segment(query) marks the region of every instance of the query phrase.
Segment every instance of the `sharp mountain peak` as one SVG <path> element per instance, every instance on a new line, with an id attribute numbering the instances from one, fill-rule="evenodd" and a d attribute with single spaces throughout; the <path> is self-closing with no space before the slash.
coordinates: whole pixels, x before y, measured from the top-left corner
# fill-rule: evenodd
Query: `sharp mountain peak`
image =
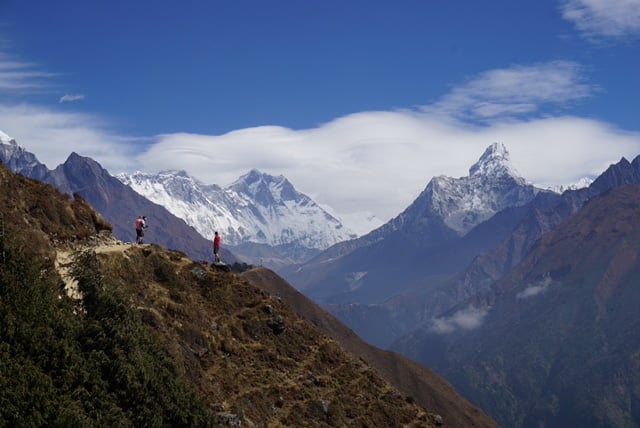
<path id="1" fill-rule="evenodd" d="M 510 175 L 516 177 L 520 177 L 520 175 L 511 164 L 511 157 L 509 152 L 503 143 L 494 142 L 487 148 L 477 162 L 470 167 L 469 172 L 469 176 L 482 175 Z"/>

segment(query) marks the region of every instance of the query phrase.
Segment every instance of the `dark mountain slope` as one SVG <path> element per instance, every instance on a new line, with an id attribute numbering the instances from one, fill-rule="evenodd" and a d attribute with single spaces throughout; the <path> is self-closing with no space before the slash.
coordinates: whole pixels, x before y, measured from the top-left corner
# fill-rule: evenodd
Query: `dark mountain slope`
<path id="1" fill-rule="evenodd" d="M 199 394 L 217 416 L 226 418 L 234 424 L 266 426 L 432 426 L 432 416 L 385 382 L 374 369 L 346 351 L 336 342 L 294 313 L 287 305 L 234 274 L 215 271 L 207 264 L 190 261 L 183 253 L 167 251 L 157 246 L 146 248 L 134 246 L 124 252 L 98 253 L 95 270 L 103 275 L 102 286 L 121 290 L 129 296 L 151 334 L 168 348 L 184 374 L 197 389 Z"/>
<path id="2" fill-rule="evenodd" d="M 417 403 L 442 416 L 445 426 L 458 427 L 498 426 L 480 410 L 471 405 L 454 391 L 449 384 L 426 368 L 394 352 L 385 351 L 365 343 L 350 329 L 296 290 L 283 279 L 268 269 L 259 268 L 244 273 L 242 276 L 252 284 L 281 299 L 306 320 L 316 326 L 350 352 L 364 360 L 381 373 L 384 378 L 405 394 L 414 397 Z"/>
<path id="3" fill-rule="evenodd" d="M 397 343 L 395 348 L 442 373 L 460 392 L 493 416 L 504 426 L 551 427 L 631 427 L 640 426 L 640 322 L 640 315 L 637 309 L 640 302 L 640 196 L 640 185 L 625 185 L 593 198 L 582 209 L 536 243 L 527 256 L 507 275 L 494 285 L 443 315 L 429 326 Z"/>
<path id="4" fill-rule="evenodd" d="M 129 303 L 101 289 L 83 289 L 87 299 L 84 305 L 67 297 L 56 263 L 57 253 L 95 245 L 110 238 L 111 225 L 102 219 L 85 200 L 79 197 L 72 199 L 56 190 L 53 186 L 12 173 L 4 165 L 0 165 L 0 319 L 0 426 L 154 426 L 201 427 L 212 426 L 213 416 L 182 376 L 167 352 L 149 340 Z"/>
<path id="5" fill-rule="evenodd" d="M 408 333 L 427 320 L 448 309 L 468 297 L 467 290 L 452 292 L 450 281 L 454 278 L 452 272 L 458 272 L 468 266 L 478 254 L 487 251 L 509 237 L 515 228 L 527 214 L 532 206 L 547 207 L 560 196 L 548 193 L 539 193 L 530 205 L 505 209 L 477 226 L 463 237 L 451 240 L 428 252 L 418 250 L 402 252 L 406 257 L 398 262 L 395 257 L 383 258 L 379 266 L 379 270 L 386 270 L 386 281 L 391 285 L 396 285 L 401 277 L 404 283 L 397 287 L 397 294 L 378 304 L 367 304 L 365 299 L 359 299 L 357 303 L 340 304 L 336 303 L 324 303 L 323 306 L 356 331 L 359 336 L 374 345 L 386 348 L 395 340 Z M 405 269 L 400 276 L 394 276 L 400 269 Z M 358 297 L 357 292 L 353 292 L 350 297 Z"/>
<path id="6" fill-rule="evenodd" d="M 623 158 L 616 164 L 610 165 L 588 188 L 566 191 L 556 203 L 549 207 L 533 207 L 518 227 L 514 230 L 512 235 L 500 245 L 488 252 L 480 255 L 458 281 L 462 286 L 467 287 L 493 281 L 499 278 L 519 263 L 541 236 L 553 230 L 565 220 L 579 210 L 591 198 L 616 187 L 626 184 L 640 184 L 640 155 L 630 162 Z"/>

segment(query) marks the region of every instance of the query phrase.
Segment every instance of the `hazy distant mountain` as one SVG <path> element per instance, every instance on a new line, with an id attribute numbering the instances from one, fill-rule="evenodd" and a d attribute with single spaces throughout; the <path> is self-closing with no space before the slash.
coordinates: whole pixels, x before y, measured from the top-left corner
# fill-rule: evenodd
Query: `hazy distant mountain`
<path id="1" fill-rule="evenodd" d="M 12 139 L 7 137 L 0 140 L 0 159 L 14 171 L 26 176 L 44 181 L 53 185 L 62 191 L 69 194 L 78 193 L 109 221 L 113 226 L 113 235 L 124 242 L 132 242 L 135 238 L 134 223 L 139 214 L 148 216 L 150 228 L 146 230 L 146 242 L 154 242 L 173 249 L 179 249 L 195 259 L 212 260 L 212 242 L 204 238 L 193 228 L 161 206 L 152 202 L 140 195 L 111 175 L 94 160 L 72 153 L 64 163 L 51 170 L 39 162 L 35 156 L 20 146 Z M 236 261 L 236 257 L 223 247 L 223 260 L 232 263 Z"/>
<path id="2" fill-rule="evenodd" d="M 547 193 L 527 183 L 511 166 L 509 154 L 504 145 L 495 143 L 488 147 L 477 163 L 470 168 L 468 176 L 459 178 L 434 177 L 414 202 L 402 213 L 383 226 L 356 240 L 338 244 L 303 265 L 281 270 L 281 274 L 307 295 L 322 303 L 380 303 L 393 296 L 417 287 L 434 286 L 468 265 L 476 255 L 491 248 L 507 236 L 522 214 L 516 208 L 527 205 L 539 193 Z M 490 223 L 491 228 L 469 233 L 498 213 L 509 208 L 514 208 L 512 217 L 505 217 L 499 222 Z"/>
<path id="3" fill-rule="evenodd" d="M 386 301 L 373 305 L 368 303 L 334 304 L 325 306 L 366 340 L 381 347 L 388 347 L 392 341 L 406 334 L 487 287 L 507 273 L 522 260 L 541 237 L 554 229 L 583 206 L 585 202 L 594 196 L 625 183 L 640 183 L 640 157 L 630 163 L 625 159 L 610 167 L 587 188 L 567 191 L 560 195 L 548 192 L 539 192 L 529 204 L 505 209 L 487 221 L 478 225 L 462 238 L 442 244 L 437 251 L 421 260 L 414 260 L 417 266 L 433 264 L 446 266 L 447 260 L 466 260 L 466 265 L 452 268 L 455 272 L 445 277 L 423 275 L 424 269 L 420 267 L 415 268 L 414 287 L 407 290 L 401 290 Z M 406 275 L 398 277 L 406 279 Z"/>
<path id="4" fill-rule="evenodd" d="M 640 313 L 637 309 L 640 298 L 640 191 L 640 185 L 622 185 L 593 198 L 572 216 L 535 242 L 522 260 L 501 279 L 433 320 L 422 329 L 398 342 L 394 348 L 443 374 L 462 394 L 494 416 L 502 426 L 524 427 L 633 427 L 640 426 L 640 334 Z M 606 186 L 636 178 L 629 162 L 623 161 L 591 185 Z"/>
<path id="5" fill-rule="evenodd" d="M 204 236 L 211 238 L 216 230 L 221 233 L 224 243 L 245 260 L 255 264 L 265 264 L 275 267 L 305 260 L 334 244 L 355 237 L 353 233 L 346 229 L 339 220 L 329 214 L 307 196 L 297 191 L 284 176 L 274 177 L 254 169 L 226 188 L 215 185 L 206 185 L 191 177 L 184 171 L 166 171 L 155 174 L 137 172 L 133 174 L 119 174 L 119 179 L 145 197 L 163 206 L 175 215 L 182 218 Z"/>

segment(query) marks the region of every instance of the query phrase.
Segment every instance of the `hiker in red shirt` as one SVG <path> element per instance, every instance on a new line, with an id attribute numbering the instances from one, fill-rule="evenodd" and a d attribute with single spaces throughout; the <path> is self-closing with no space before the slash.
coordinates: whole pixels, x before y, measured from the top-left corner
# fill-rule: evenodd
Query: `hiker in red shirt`
<path id="1" fill-rule="evenodd" d="M 135 224 L 136 234 L 136 243 L 139 244 L 143 244 L 144 236 L 144 231 L 143 229 L 147 228 L 146 221 L 146 216 L 139 216 L 136 220 Z"/>
<path id="2" fill-rule="evenodd" d="M 220 262 L 219 253 L 221 241 L 221 237 L 216 230 L 213 243 L 214 263 L 216 263 Z"/>
<path id="3" fill-rule="evenodd" d="M 136 243 L 140 245 L 143 241 L 144 232 L 143 231 L 143 221 L 142 216 L 138 216 L 138 217 L 135 222 L 136 238 Z"/>

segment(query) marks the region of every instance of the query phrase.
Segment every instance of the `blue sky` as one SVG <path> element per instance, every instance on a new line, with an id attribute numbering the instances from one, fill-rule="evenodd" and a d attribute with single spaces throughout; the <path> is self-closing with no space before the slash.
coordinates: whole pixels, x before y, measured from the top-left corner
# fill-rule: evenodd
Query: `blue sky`
<path id="1" fill-rule="evenodd" d="M 295 186 L 338 215 L 360 234 L 403 211 L 434 175 L 464 176 L 486 147 L 496 140 L 507 145 L 514 165 L 525 178 L 540 186 L 567 184 L 598 173 L 624 156 L 631 159 L 640 153 L 640 0 L 498 1 L 453 0 L 443 1 L 264 1 L 64 1 L 0 0 L 0 128 L 53 169 L 73 151 L 96 159 L 112 173 L 139 170 L 183 169 L 206 183 L 228 184 L 251 168 L 288 177 Z"/>

